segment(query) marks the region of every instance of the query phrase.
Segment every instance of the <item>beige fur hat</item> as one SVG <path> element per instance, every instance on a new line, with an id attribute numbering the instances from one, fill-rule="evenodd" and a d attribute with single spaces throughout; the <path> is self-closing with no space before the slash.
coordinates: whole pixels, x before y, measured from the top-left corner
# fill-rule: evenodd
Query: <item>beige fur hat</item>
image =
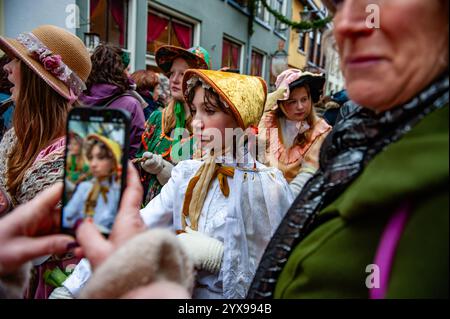
<path id="1" fill-rule="evenodd" d="M 173 233 L 165 229 L 152 229 L 136 236 L 124 244 L 97 269 L 81 293 L 80 298 L 99 299 L 105 299 L 118 298 L 122 297 L 131 291 L 141 288 L 147 285 L 159 282 L 170 282 L 183 287 L 190 293 L 192 293 L 194 282 L 194 267 L 192 262 L 185 252 L 179 241 Z"/>

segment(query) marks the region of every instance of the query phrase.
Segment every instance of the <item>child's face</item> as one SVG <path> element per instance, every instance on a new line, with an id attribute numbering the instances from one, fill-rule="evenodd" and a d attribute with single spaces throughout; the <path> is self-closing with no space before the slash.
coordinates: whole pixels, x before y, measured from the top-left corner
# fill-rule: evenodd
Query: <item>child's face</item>
<path id="1" fill-rule="evenodd" d="M 182 91 L 182 80 L 185 72 L 189 67 L 188 63 L 182 58 L 176 58 L 173 62 L 169 75 L 169 82 L 170 90 L 172 97 L 179 101 L 183 101 L 184 99 Z"/>
<path id="2" fill-rule="evenodd" d="M 99 145 L 95 145 L 92 149 L 90 158 L 89 159 L 90 170 L 93 176 L 97 178 L 101 178 L 108 177 L 112 172 L 114 163 L 113 159 L 109 158 L 110 157 L 103 156 L 102 151 Z"/>
<path id="3" fill-rule="evenodd" d="M 216 149 L 223 149 L 232 145 L 227 144 L 232 142 L 232 139 L 226 138 L 225 129 L 228 128 L 234 129 L 239 127 L 235 118 L 231 115 L 223 111 L 219 108 L 205 101 L 205 91 L 203 87 L 197 87 L 195 90 L 195 95 L 191 107 L 191 111 L 193 118 L 192 124 L 195 138 L 200 142 L 203 149 L 206 145 L 209 150 L 213 147 Z"/>
<path id="4" fill-rule="evenodd" d="M 283 106 L 285 113 L 286 117 L 290 120 L 295 121 L 301 121 L 306 119 L 310 115 L 312 106 L 311 99 L 305 87 L 299 87 L 292 90 L 290 94 L 289 99 L 283 102 Z"/>

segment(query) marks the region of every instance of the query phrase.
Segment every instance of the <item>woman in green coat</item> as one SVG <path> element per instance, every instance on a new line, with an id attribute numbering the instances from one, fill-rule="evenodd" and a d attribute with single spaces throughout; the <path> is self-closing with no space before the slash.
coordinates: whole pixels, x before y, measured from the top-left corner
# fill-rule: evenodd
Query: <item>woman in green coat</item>
<path id="1" fill-rule="evenodd" d="M 294 202 L 271 241 L 262 259 L 248 295 L 253 298 L 448 298 L 449 222 L 448 166 L 449 154 L 448 93 L 449 86 L 448 69 L 449 20 L 448 1 L 394 0 L 376 2 L 381 19 L 376 27 L 367 24 L 366 1 L 335 1 L 334 30 L 349 97 L 356 103 L 345 107 L 351 110 L 336 125 L 323 144 L 320 153 L 320 168 Z"/>

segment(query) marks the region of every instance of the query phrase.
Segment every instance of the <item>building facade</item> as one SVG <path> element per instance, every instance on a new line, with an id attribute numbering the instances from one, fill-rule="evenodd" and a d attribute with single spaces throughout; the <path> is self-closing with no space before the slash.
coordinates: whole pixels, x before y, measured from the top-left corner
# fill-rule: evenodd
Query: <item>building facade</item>
<path id="1" fill-rule="evenodd" d="M 344 89 L 344 83 L 339 64 L 339 57 L 334 45 L 334 39 L 331 32 L 332 23 L 329 23 L 325 28 L 308 32 L 300 32 L 291 29 L 289 37 L 289 54 L 288 63 L 290 67 L 296 68 L 317 73 L 325 73 L 327 79 L 325 89 L 325 94 L 328 95 Z M 319 0 L 292 0 L 291 20 L 299 22 L 303 20 L 322 19 L 331 14 L 329 4 Z"/>
<path id="2" fill-rule="evenodd" d="M 219 69 L 223 67 L 228 67 L 236 72 L 261 76 L 270 83 L 270 71 L 272 54 L 277 50 L 280 41 L 286 42 L 289 35 L 289 30 L 281 24 L 258 2 L 255 20 L 253 24 L 253 34 L 249 34 L 249 14 L 246 0 L 154 0 L 149 3 L 149 13 L 148 17 L 149 29 L 153 31 L 149 34 L 146 61 L 149 68 L 155 68 L 154 53 L 159 45 L 170 44 L 186 47 L 197 45 L 204 47 L 210 53 L 213 69 Z M 290 14 L 291 0 L 268 0 L 269 5 L 284 14 Z"/>
<path id="3" fill-rule="evenodd" d="M 256 15 L 253 25 L 253 33 L 249 34 L 249 17 L 247 0 L 37 0 L 0 0 L 0 34 L 10 37 L 16 37 L 21 31 L 29 31 L 42 24 L 53 24 L 64 28 L 78 35 L 92 50 L 99 41 L 111 42 L 131 53 L 131 71 L 144 68 L 157 69 L 154 57 L 155 50 L 161 45 L 170 44 L 188 48 L 198 44 L 210 52 L 213 70 L 227 67 L 236 72 L 261 76 L 270 84 L 274 83 L 275 77 L 272 71 L 272 59 L 277 50 L 281 48 L 287 53 L 287 66 L 315 72 L 326 72 L 327 76 L 326 92 L 337 91 L 343 88 L 343 82 L 337 62 L 338 56 L 332 45 L 328 45 L 330 38 L 324 36 L 326 30 L 319 30 L 312 32 L 296 32 L 278 21 L 265 9 L 261 3 L 257 2 Z M 328 11 L 320 0 L 266 0 L 271 7 L 295 21 L 328 16 Z"/>
<path id="4" fill-rule="evenodd" d="M 150 68 L 156 68 L 154 53 L 159 46 L 166 44 L 178 45 L 187 48 L 199 44 L 210 52 L 213 70 L 228 67 L 236 72 L 261 76 L 270 83 L 271 57 L 278 47 L 280 41 L 286 42 L 286 49 L 288 46 L 289 28 L 279 23 L 258 1 L 256 18 L 253 24 L 253 34 L 249 33 L 249 17 L 247 0 L 38 0 L 0 0 L 0 34 L 15 38 L 21 31 L 30 31 L 40 24 L 53 24 L 67 29 L 80 37 L 91 49 L 100 41 L 107 41 L 120 46 L 131 53 L 131 70 Z M 267 0 L 271 7 L 288 16 L 291 14 L 291 0 Z"/>

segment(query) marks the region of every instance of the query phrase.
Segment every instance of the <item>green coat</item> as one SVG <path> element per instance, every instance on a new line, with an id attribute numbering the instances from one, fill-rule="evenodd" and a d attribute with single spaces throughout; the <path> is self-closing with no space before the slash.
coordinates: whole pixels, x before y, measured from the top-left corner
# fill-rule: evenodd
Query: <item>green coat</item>
<path id="1" fill-rule="evenodd" d="M 382 233 L 391 214 L 407 199 L 411 200 L 413 207 L 402 235 L 395 255 L 386 296 L 388 298 L 448 298 L 449 266 L 449 196 L 448 189 L 449 167 L 449 123 L 448 105 L 442 109 L 435 111 L 426 117 L 398 142 L 392 144 L 374 158 L 361 175 L 332 203 L 320 212 L 319 215 L 328 215 L 331 219 L 322 224 L 308 235 L 293 251 L 279 278 L 275 291 L 275 298 L 368 298 L 368 289 L 365 284 L 370 272 L 366 272 L 367 265 L 373 264 L 377 247 Z"/>
<path id="2" fill-rule="evenodd" d="M 147 151 L 161 155 L 163 159 L 170 162 L 175 165 L 177 163 L 172 159 L 172 155 L 171 153 L 174 140 L 171 136 L 167 136 L 164 132 L 163 121 L 164 111 L 155 110 L 151 115 L 145 124 L 145 130 L 141 139 L 141 145 L 135 157 L 140 158 Z M 159 194 L 163 186 L 159 182 L 156 175 L 150 174 L 141 169 L 140 170 L 141 180 L 144 187 L 144 194 L 143 207 L 155 197 Z M 193 139 L 191 138 L 181 140 L 182 145 L 188 142 L 187 146 L 189 155 L 193 153 Z"/>

